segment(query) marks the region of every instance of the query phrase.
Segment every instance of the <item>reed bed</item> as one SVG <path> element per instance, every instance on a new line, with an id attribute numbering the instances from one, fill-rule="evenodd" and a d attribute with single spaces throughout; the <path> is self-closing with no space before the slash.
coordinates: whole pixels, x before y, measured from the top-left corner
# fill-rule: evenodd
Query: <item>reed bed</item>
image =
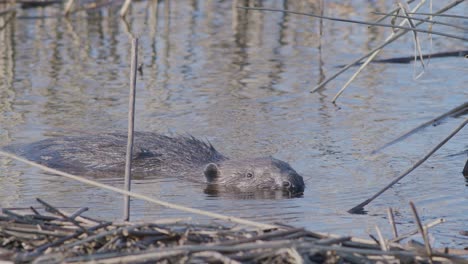
<path id="1" fill-rule="evenodd" d="M 339 236 L 312 232 L 305 229 L 281 225 L 274 229 L 249 228 L 241 225 L 225 226 L 218 224 L 196 224 L 187 219 L 167 219 L 150 222 L 114 222 L 97 220 L 82 215 L 89 208 L 81 208 L 72 213 L 57 208 L 37 198 L 41 208 L 3 209 L 0 215 L 0 262 L 11 263 L 157 263 L 313 263 L 375 263 L 379 262 L 394 263 L 466 263 L 468 259 L 449 253 L 467 254 L 446 249 L 444 253 L 434 248 L 428 253 L 421 244 L 413 241 L 409 247 L 395 242 L 399 239 L 385 240 L 382 236 L 380 241 L 359 239 L 347 236 Z"/>

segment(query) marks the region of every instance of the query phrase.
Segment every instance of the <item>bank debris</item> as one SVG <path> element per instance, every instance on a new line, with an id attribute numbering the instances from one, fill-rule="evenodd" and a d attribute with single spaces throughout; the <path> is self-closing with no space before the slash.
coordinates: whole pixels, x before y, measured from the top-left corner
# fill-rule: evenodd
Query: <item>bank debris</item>
<path id="1" fill-rule="evenodd" d="M 277 229 L 264 230 L 235 226 L 228 227 L 217 224 L 193 224 L 187 219 L 169 219 L 150 222 L 112 222 L 96 220 L 82 215 L 88 208 L 81 208 L 72 213 L 68 213 L 37 198 L 43 207 L 33 208 L 2 209 L 0 216 L 0 262 L 5 263 L 153 263 L 309 263 L 453 263 L 468 263 L 466 250 L 433 249 L 430 256 L 421 244 L 414 241 L 405 246 L 395 242 L 405 238 L 407 233 L 391 240 L 384 240 L 379 233 L 379 239 L 367 240 L 344 236 L 329 235 L 283 225 L 278 225 Z"/>

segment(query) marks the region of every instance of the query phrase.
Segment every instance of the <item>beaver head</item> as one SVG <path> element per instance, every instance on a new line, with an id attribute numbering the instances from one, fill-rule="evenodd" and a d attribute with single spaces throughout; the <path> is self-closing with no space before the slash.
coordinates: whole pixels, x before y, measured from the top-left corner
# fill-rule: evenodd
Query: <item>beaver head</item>
<path id="1" fill-rule="evenodd" d="M 259 158 L 239 160 L 233 160 L 229 159 L 221 161 L 217 163 L 210 163 L 204 168 L 204 173 L 207 183 L 211 184 L 215 184 L 229 188 L 234 188 L 241 191 L 251 191 L 260 189 L 281 190 L 285 190 L 294 193 L 303 193 L 305 185 L 302 177 L 286 162 L 269 157 L 265 158 Z"/>

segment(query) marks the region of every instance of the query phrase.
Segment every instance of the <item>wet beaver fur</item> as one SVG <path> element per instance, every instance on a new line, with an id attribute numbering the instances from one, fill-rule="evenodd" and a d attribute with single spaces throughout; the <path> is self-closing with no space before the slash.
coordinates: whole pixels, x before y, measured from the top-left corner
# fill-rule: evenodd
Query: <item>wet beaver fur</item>
<path id="1" fill-rule="evenodd" d="M 163 177 L 185 177 L 234 190 L 241 191 L 250 191 L 262 189 L 277 190 L 283 190 L 293 193 L 303 193 L 305 186 L 303 179 L 288 163 L 271 157 L 263 157 L 239 159 L 230 159 L 220 153 L 210 144 L 192 137 L 178 136 L 172 137 L 150 132 L 135 132 L 132 168 L 132 175 L 137 176 L 157 175 Z M 124 171 L 127 137 L 126 133 L 107 133 L 99 135 L 72 136 L 45 139 L 29 144 L 6 146 L 6 150 L 52 168 L 79 175 L 88 176 L 115 176 L 122 175 Z"/>

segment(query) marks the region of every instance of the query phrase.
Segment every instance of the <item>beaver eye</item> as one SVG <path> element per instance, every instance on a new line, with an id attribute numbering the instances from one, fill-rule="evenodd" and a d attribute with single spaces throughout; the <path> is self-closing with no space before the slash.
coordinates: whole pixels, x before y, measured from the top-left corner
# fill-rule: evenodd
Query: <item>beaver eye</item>
<path id="1" fill-rule="evenodd" d="M 247 172 L 246 175 L 247 178 L 253 178 L 253 173 L 251 172 Z"/>

